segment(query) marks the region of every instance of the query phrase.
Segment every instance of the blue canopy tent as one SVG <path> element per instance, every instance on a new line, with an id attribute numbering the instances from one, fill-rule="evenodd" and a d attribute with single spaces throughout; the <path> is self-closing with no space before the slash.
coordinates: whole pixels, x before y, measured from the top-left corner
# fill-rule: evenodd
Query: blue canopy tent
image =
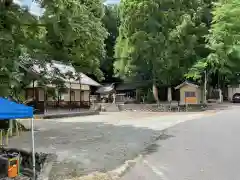
<path id="1" fill-rule="evenodd" d="M 1 98 L 0 96 L 0 120 L 7 119 L 12 119 L 29 118 L 33 118 L 33 107 L 31 107 L 21 104 L 16 103 L 7 99 Z"/>
<path id="2" fill-rule="evenodd" d="M 11 101 L 7 99 L 0 97 L 0 120 L 13 119 L 32 118 L 31 123 L 32 141 L 32 149 L 33 167 L 33 176 L 35 180 L 35 158 L 34 139 L 34 132 L 33 111 L 34 111 L 33 107 L 31 107 Z"/>

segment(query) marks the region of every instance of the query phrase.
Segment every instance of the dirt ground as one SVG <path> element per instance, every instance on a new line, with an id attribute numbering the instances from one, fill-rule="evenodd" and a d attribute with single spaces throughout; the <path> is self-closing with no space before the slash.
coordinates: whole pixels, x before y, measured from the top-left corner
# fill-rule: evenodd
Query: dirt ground
<path id="1" fill-rule="evenodd" d="M 35 120 L 35 144 L 37 152 L 53 153 L 57 155 L 57 159 L 54 163 L 49 174 L 49 180 L 62 180 L 76 178 L 95 172 L 106 172 L 111 171 L 120 166 L 128 160 L 133 159 L 141 153 L 157 139 L 163 134 L 168 132 L 162 130 L 184 121 L 200 117 L 204 114 L 202 113 L 165 113 L 137 112 L 120 112 L 116 113 L 102 113 L 99 115 L 80 117 L 45 120 Z M 15 147 L 29 150 L 31 146 L 31 136 L 29 131 L 25 133 L 22 133 L 20 137 L 16 137 L 10 140 L 10 147 Z M 29 120 L 21 121 L 26 126 L 31 125 Z M 107 179 L 109 177 L 101 173 L 101 180 L 104 180 L 104 175 Z M 97 177 L 92 179 L 97 180 Z"/>

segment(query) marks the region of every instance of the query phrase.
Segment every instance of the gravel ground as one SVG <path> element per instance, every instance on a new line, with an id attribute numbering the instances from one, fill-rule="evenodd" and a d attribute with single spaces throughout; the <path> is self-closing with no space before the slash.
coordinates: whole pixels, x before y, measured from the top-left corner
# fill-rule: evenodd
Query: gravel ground
<path id="1" fill-rule="evenodd" d="M 161 130 L 167 127 L 178 123 L 186 117 L 182 114 L 169 118 L 163 113 L 141 113 L 118 113 L 106 114 L 98 116 L 75 118 L 70 118 L 59 120 L 40 120 L 36 121 L 35 143 L 36 151 L 38 152 L 53 153 L 57 154 L 58 158 L 54 164 L 50 174 L 50 180 L 63 180 L 81 176 L 97 171 L 102 172 L 106 172 L 112 170 L 121 165 L 127 160 L 133 159 L 161 135 Z M 10 140 L 10 147 L 16 147 L 26 149 L 30 149 L 31 145 L 31 136 L 30 132 L 25 132 L 20 137 L 16 137 Z M 29 121 L 23 122 L 27 125 Z M 155 121 L 150 120 L 155 118 Z"/>

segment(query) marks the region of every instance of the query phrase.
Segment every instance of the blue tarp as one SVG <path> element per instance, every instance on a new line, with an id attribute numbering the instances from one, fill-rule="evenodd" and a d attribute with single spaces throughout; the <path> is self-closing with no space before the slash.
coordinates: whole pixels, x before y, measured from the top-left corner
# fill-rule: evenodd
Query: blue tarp
<path id="1" fill-rule="evenodd" d="M 21 104 L 16 103 L 7 99 L 0 97 L 0 120 L 6 119 L 10 119 L 27 118 L 32 118 L 33 116 L 33 107 L 31 107 Z"/>

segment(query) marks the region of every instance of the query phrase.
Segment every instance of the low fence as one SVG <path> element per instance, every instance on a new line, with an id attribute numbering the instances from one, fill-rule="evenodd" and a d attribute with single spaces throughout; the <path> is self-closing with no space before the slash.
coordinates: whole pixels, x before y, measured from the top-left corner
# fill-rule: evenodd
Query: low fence
<path id="1" fill-rule="evenodd" d="M 121 104 L 103 103 L 97 103 L 99 104 L 95 104 L 92 108 L 96 110 L 110 112 L 129 111 L 136 111 L 155 112 L 168 112 L 195 111 L 202 111 L 206 109 L 206 105 L 201 104 L 195 105 L 181 105 L 178 103 L 152 104 Z"/>

